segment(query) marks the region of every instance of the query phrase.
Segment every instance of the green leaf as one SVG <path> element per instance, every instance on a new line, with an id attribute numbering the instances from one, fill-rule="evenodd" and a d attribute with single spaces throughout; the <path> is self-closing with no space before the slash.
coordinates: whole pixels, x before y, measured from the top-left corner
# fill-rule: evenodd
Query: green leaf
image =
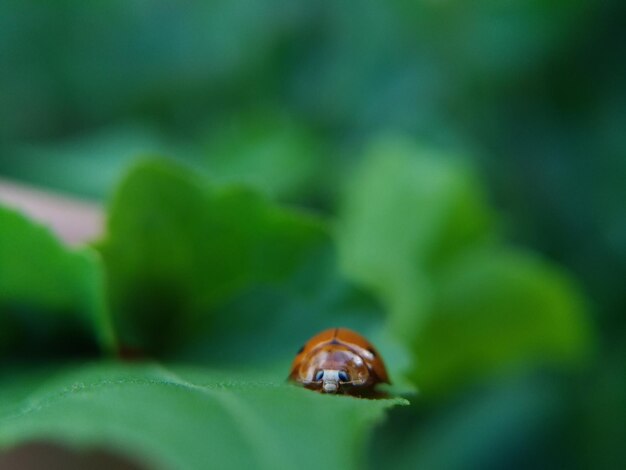
<path id="1" fill-rule="evenodd" d="M 585 303 L 574 283 L 561 271 L 531 254 L 509 249 L 494 249 L 471 253 L 459 260 L 437 283 L 433 310 L 414 339 L 413 348 L 418 360 L 412 376 L 424 393 L 438 392 L 505 370 L 535 362 L 559 364 L 576 362 L 582 358 L 590 345 L 590 330 L 586 315 Z"/>
<path id="2" fill-rule="evenodd" d="M 311 131 L 288 117 L 271 110 L 262 109 L 227 121 L 212 132 L 203 150 L 208 171 L 213 181 L 221 184 L 232 183 L 246 184 L 273 198 L 292 200 L 309 194 L 315 185 L 319 186 L 323 181 L 318 178 L 324 155 L 317 140 Z"/>
<path id="3" fill-rule="evenodd" d="M 108 237 L 101 246 L 107 270 L 116 326 L 124 345 L 160 352 L 206 330 L 210 326 L 216 308 L 230 301 L 239 294 L 253 287 L 284 283 L 309 261 L 328 250 L 330 241 L 322 223 L 314 217 L 274 206 L 258 194 L 238 187 L 214 188 L 180 167 L 155 160 L 136 167 L 121 185 L 110 212 Z"/>
<path id="4" fill-rule="evenodd" d="M 306 468 L 360 468 L 364 463 L 364 448 L 369 429 L 383 417 L 383 411 L 393 405 L 406 404 L 404 399 L 372 400 L 323 395 L 285 383 L 282 378 L 263 378 L 195 368 L 168 368 L 155 364 L 130 365 L 116 364 L 99 364 L 66 371 L 51 377 L 41 373 L 34 391 L 30 374 L 19 380 L 5 380 L 0 389 L 0 446 L 6 447 L 32 440 L 50 440 L 80 447 L 105 447 L 142 460 L 160 468 L 199 469 L 208 467 L 275 469 Z"/>
<path id="5" fill-rule="evenodd" d="M 482 244 L 491 237 L 491 212 L 485 202 L 485 197 L 477 180 L 468 168 L 447 156 L 418 147 L 402 139 L 387 138 L 376 142 L 368 151 L 362 164 L 355 173 L 345 195 L 338 225 L 338 238 L 342 267 L 348 275 L 377 292 L 388 307 L 392 330 L 400 336 L 413 332 L 429 308 L 431 275 L 468 247 Z"/>
<path id="6" fill-rule="evenodd" d="M 461 162 L 411 145 L 405 141 L 389 139 L 374 145 L 347 191 L 338 227 L 342 265 L 350 277 L 375 290 L 389 312 L 389 330 L 413 351 L 415 360 L 409 376 L 425 395 L 443 393 L 475 380 L 487 378 L 506 368 L 521 364 L 553 362 L 562 364 L 574 361 L 584 355 L 590 339 L 584 303 L 575 287 L 564 273 L 530 255 L 502 247 L 493 229 L 492 215 L 478 181 Z"/>
<path id="7" fill-rule="evenodd" d="M 41 354 L 48 356 L 61 350 L 86 348 L 93 349 L 99 345 L 110 350 L 114 342 L 113 332 L 105 305 L 102 268 L 98 254 L 89 248 L 73 251 L 61 244 L 47 229 L 32 222 L 20 214 L 0 206 L 0 301 L 0 356 L 20 357 Z"/>

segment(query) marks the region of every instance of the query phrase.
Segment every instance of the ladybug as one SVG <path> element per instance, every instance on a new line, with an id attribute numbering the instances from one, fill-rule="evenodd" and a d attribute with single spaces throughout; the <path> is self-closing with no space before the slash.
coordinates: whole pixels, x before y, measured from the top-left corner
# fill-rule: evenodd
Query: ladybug
<path id="1" fill-rule="evenodd" d="M 332 328 L 324 331 L 316 335 L 300 348 L 292 364 L 289 380 L 296 382 L 307 388 L 324 393 L 341 394 L 365 397 L 382 396 L 374 390 L 377 384 L 382 383 L 390 384 L 387 372 L 381 357 L 374 347 L 363 337 L 357 333 L 345 328 Z"/>

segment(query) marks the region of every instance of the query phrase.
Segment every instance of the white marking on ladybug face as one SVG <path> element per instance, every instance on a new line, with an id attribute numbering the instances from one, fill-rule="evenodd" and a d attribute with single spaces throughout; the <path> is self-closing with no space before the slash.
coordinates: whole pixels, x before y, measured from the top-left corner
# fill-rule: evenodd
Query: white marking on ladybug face
<path id="1" fill-rule="evenodd" d="M 339 383 L 339 371 L 335 370 L 329 370 L 325 369 L 323 375 L 322 380 L 323 388 L 324 392 L 329 393 L 335 393 L 338 391 Z"/>
<path id="2" fill-rule="evenodd" d="M 321 374 L 322 386 L 324 392 L 329 393 L 335 393 L 338 391 L 340 383 L 349 381 L 349 376 L 345 371 L 341 370 L 336 370 L 324 369 Z"/>

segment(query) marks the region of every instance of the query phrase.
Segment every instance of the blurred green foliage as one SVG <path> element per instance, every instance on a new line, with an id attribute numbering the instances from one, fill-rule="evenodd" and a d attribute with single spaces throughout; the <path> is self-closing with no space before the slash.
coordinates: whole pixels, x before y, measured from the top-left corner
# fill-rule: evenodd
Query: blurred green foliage
<path id="1" fill-rule="evenodd" d="M 623 1 L 348 1 L 231 1 L 170 3 L 162 1 L 56 2 L 52 4 L 10 0 L 0 3 L 0 174 L 108 203 L 108 233 L 90 247 L 68 250 L 41 228 L 7 209 L 0 210 L 0 350 L 3 354 L 0 397 L 0 444 L 7 446 L 36 436 L 78 445 L 104 444 L 154 463 L 195 468 L 203 457 L 204 433 L 211 429 L 225 460 L 246 440 L 241 465 L 265 464 L 283 448 L 282 463 L 334 456 L 337 466 L 418 468 L 625 468 L 623 360 L 626 262 L 626 89 Z M 412 381 L 419 391 L 410 406 L 392 409 L 384 426 L 372 427 L 388 404 L 321 397 L 280 385 L 294 350 L 316 330 L 336 324 L 351 326 L 368 335 L 384 354 L 395 382 Z M 105 356 L 116 348 L 157 358 L 167 365 L 51 365 L 51 359 Z M 214 434 L 213 419 L 229 428 L 241 420 L 255 431 L 247 436 Z M 187 382 L 180 385 L 178 361 L 194 362 L 199 368 L 180 372 Z M 103 383 L 102 392 L 80 390 L 80 384 Z M 263 383 L 247 389 L 245 376 Z M 175 439 L 194 438 L 179 449 Z M 18 359 L 21 379 L 12 380 Z"/>
<path id="2" fill-rule="evenodd" d="M 340 248 L 346 271 L 379 293 L 391 317 L 388 323 L 395 336 L 402 339 L 414 350 L 417 362 L 411 375 L 426 396 L 434 389 L 443 390 L 501 367 L 529 359 L 579 359 L 588 347 L 589 325 L 585 315 L 585 303 L 568 278 L 531 254 L 503 245 L 494 229 L 495 223 L 479 183 L 467 169 L 450 157 L 415 148 L 406 142 L 396 139 L 376 144 L 352 180 L 341 215 Z"/>
<path id="3" fill-rule="evenodd" d="M 153 352 L 161 350 L 170 342 L 188 338 L 192 332 L 198 333 L 211 321 L 207 313 L 250 286 L 283 281 L 310 257 L 319 252 L 329 240 L 320 221 L 273 207 L 256 194 L 239 188 L 212 189 L 191 174 L 174 167 L 153 163 L 137 167 L 123 183 L 111 208 L 108 239 L 101 246 L 107 269 L 112 306 L 120 329 L 129 336 L 121 339 L 126 345 Z"/>
<path id="4" fill-rule="evenodd" d="M 45 229 L 34 224 L 21 215 L 0 206 L 0 306 L 2 314 L 0 318 L 0 350 L 2 356 L 15 358 L 51 354 L 57 349 L 81 352 L 81 348 L 113 350 L 115 341 L 111 321 L 105 305 L 103 271 L 99 256 L 88 248 L 77 252 L 69 252 Z M 68 332 L 86 340 L 77 344 L 67 343 Z"/>

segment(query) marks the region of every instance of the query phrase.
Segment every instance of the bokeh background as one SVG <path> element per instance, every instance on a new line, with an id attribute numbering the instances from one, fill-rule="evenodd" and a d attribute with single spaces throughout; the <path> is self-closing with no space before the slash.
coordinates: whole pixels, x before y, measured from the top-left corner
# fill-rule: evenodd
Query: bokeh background
<path id="1" fill-rule="evenodd" d="M 279 202 L 306 208 L 331 218 L 337 215 L 340 197 L 371 141 L 381 135 L 400 135 L 426 147 L 461 156 L 480 175 L 508 242 L 533 249 L 572 273 L 587 301 L 593 344 L 582 367 L 565 373 L 516 372 L 422 404 L 417 399 L 411 409 L 396 409 L 375 434 L 368 450 L 373 465 L 419 468 L 624 468 L 626 433 L 626 133 L 626 6 L 621 0 L 477 1 L 336 0 L 308 2 L 298 0 L 183 2 L 129 0 L 47 3 L 11 0 L 0 2 L 0 176 L 107 204 L 119 179 L 137 159 L 154 154 L 178 160 L 220 183 L 237 182 L 253 186 Z"/>

